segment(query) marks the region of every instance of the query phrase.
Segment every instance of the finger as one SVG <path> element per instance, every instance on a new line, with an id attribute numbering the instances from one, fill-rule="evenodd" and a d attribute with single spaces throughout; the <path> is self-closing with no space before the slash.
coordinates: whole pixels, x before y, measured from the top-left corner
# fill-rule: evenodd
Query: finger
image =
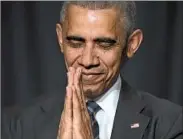
<path id="1" fill-rule="evenodd" d="M 84 115 L 82 116 L 86 116 L 85 111 L 87 112 L 86 101 L 83 90 L 82 81 L 81 83 L 81 78 L 82 70 L 80 69 L 78 69 L 77 81 L 79 82 L 76 83 L 76 87 L 77 93 L 79 96 L 79 100 L 80 98 L 82 112 L 84 112 Z"/>
<path id="2" fill-rule="evenodd" d="M 66 87 L 66 92 L 65 105 L 64 111 L 66 116 L 68 116 L 68 118 L 71 118 L 72 116 L 72 94 L 73 96 L 72 92 L 73 94 L 71 87 Z"/>
<path id="3" fill-rule="evenodd" d="M 79 69 L 78 70 L 77 78 L 76 76 L 78 82 L 76 82 L 76 89 L 78 93 L 78 95 L 81 97 L 79 97 L 82 103 L 81 104 L 83 108 L 86 108 L 86 100 L 84 95 L 83 88 L 81 80 L 82 73 L 82 69 L 81 68 Z"/>
<path id="4" fill-rule="evenodd" d="M 87 115 L 88 111 L 87 112 L 86 102 L 82 86 L 81 77 L 82 73 L 82 69 L 80 68 L 79 67 L 76 71 L 76 73 L 74 77 L 74 83 L 76 90 L 79 100 L 81 107 L 82 116 L 85 117 Z"/>
<path id="5" fill-rule="evenodd" d="M 58 137 L 59 139 L 64 138 L 69 138 L 71 139 L 72 137 L 72 89 L 70 87 L 66 87 L 66 95 L 65 100 L 64 109 L 62 113 L 61 121 L 59 126 Z"/>
<path id="6" fill-rule="evenodd" d="M 64 108 L 62 118 L 61 120 L 63 121 L 60 121 L 64 123 L 61 123 L 65 125 L 63 125 L 67 130 L 67 128 L 71 128 L 72 126 L 72 91 L 70 87 L 66 87 L 66 94 Z M 66 123 L 68 124 L 65 124 Z"/>
<path id="7" fill-rule="evenodd" d="M 92 133 L 92 131 L 90 127 L 90 120 L 87 120 L 85 114 L 81 108 L 81 107 L 78 96 L 76 92 L 76 90 L 75 86 L 72 87 L 73 91 L 73 99 L 72 97 L 73 103 L 73 133 L 74 137 L 78 138 L 80 139 L 84 137 L 82 136 L 83 134 L 85 139 L 87 137 L 92 138 L 93 138 Z"/>
<path id="8" fill-rule="evenodd" d="M 73 67 L 69 67 L 69 72 L 67 73 L 68 79 L 68 86 L 72 87 L 70 86 L 72 86 L 74 82 L 73 77 L 74 79 L 75 69 Z"/>
<path id="9" fill-rule="evenodd" d="M 73 106 L 73 128 L 78 128 L 79 125 L 80 127 L 81 122 L 82 118 L 81 120 L 82 116 L 81 118 L 81 107 L 78 97 L 76 93 L 76 90 L 74 86 L 72 87 L 73 93 L 73 98 L 72 96 Z"/>
<path id="10" fill-rule="evenodd" d="M 74 75 L 74 83 L 75 85 L 79 85 L 81 76 L 81 68 L 77 68 Z"/>
<path id="11" fill-rule="evenodd" d="M 81 91 L 79 85 L 80 82 L 79 82 L 81 74 L 81 69 L 79 68 L 77 68 L 75 73 L 74 76 L 74 84 L 76 91 L 77 95 L 81 102 Z"/>

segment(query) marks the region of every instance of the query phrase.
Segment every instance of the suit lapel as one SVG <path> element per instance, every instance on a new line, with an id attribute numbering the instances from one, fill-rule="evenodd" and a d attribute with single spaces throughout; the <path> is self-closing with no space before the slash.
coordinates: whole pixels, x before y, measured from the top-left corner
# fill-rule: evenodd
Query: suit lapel
<path id="1" fill-rule="evenodd" d="M 137 92 L 134 90 L 123 80 L 122 82 L 122 86 L 118 103 L 117 109 L 113 126 L 113 130 L 112 132 L 111 139 L 140 139 L 143 137 L 144 131 L 146 128 L 149 122 L 149 117 L 147 117 L 139 113 L 145 108 L 145 105 L 141 99 L 140 96 L 138 96 Z"/>
<path id="2" fill-rule="evenodd" d="M 61 113 L 63 109 L 64 104 L 63 103 L 64 101 L 62 100 L 63 96 L 57 95 L 47 101 L 46 100 L 46 104 L 42 104 L 40 107 L 41 112 L 36 119 L 34 125 L 35 125 L 34 130 L 35 128 L 35 139 L 56 139 L 57 137 L 58 130 L 60 121 Z"/>

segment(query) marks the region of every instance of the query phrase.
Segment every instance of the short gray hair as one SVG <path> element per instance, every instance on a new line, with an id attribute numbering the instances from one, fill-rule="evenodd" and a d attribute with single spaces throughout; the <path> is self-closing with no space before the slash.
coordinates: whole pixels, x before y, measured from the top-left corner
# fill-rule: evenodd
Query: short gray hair
<path id="1" fill-rule="evenodd" d="M 136 18 L 135 20 L 136 13 L 136 9 L 135 2 L 129 1 L 65 1 L 62 6 L 62 8 L 60 12 L 60 22 L 63 22 L 67 13 L 66 14 L 68 5 L 72 4 L 73 5 L 77 5 L 81 7 L 90 9 L 92 10 L 112 8 L 114 7 L 118 9 L 119 9 L 120 15 L 123 16 L 119 18 L 124 22 L 124 29 L 128 35 L 129 34 L 134 30 L 135 24 Z"/>

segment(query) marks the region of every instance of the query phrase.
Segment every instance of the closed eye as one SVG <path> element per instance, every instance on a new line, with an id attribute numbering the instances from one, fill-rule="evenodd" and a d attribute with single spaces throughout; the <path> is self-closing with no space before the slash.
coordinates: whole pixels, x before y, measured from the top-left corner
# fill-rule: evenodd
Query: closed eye
<path id="1" fill-rule="evenodd" d="M 98 44 L 98 45 L 105 48 L 111 47 L 115 44 L 113 43 L 105 42 L 96 43 Z"/>
<path id="2" fill-rule="evenodd" d="M 102 48 L 106 49 L 110 48 L 116 44 L 116 40 L 109 38 L 98 38 L 96 39 L 95 40 L 95 41 L 97 44 L 98 45 L 101 47 L 104 47 Z"/>
<path id="3" fill-rule="evenodd" d="M 66 39 L 69 45 L 74 48 L 78 48 L 82 46 L 85 42 L 85 39 L 81 37 L 75 36 L 67 36 Z"/>

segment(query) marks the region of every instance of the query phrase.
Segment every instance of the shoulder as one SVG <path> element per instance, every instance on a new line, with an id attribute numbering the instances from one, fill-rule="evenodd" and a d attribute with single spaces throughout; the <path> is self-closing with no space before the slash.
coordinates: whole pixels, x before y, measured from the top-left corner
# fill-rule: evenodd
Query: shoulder
<path id="1" fill-rule="evenodd" d="M 170 101 L 163 98 L 160 98 L 151 94 L 146 92 L 138 91 L 138 93 L 140 96 L 143 102 L 146 104 L 147 108 L 148 109 L 150 110 L 152 115 L 166 115 L 168 117 L 174 117 L 182 112 L 182 108 L 181 106 Z"/>
<path id="2" fill-rule="evenodd" d="M 59 94 L 53 93 L 55 94 L 45 94 L 35 98 L 31 100 L 31 101 L 24 104 L 19 105 L 15 105 L 11 107 L 8 107 L 3 109 L 4 113 L 9 117 L 7 118 L 23 117 L 28 116 L 26 117 L 31 117 L 35 116 L 41 112 L 39 111 L 50 111 L 54 108 L 56 104 L 62 101 L 63 101 L 63 96 L 62 96 Z"/>
<path id="3" fill-rule="evenodd" d="M 3 139 L 8 139 L 12 137 L 12 136 L 16 139 L 17 139 L 21 138 L 22 134 L 28 132 L 30 139 L 33 134 L 31 133 L 34 132 L 35 121 L 39 118 L 39 124 L 48 120 L 50 119 L 47 117 L 52 117 L 53 114 L 54 116 L 55 111 L 55 107 L 58 107 L 58 104 L 63 102 L 62 101 L 63 97 L 60 97 L 60 95 L 47 94 L 39 97 L 38 97 L 31 101 L 31 103 L 25 105 L 20 107 L 16 106 L 12 108 L 4 109 L 3 111 L 3 115 L 2 119 L 3 121 L 2 125 L 4 129 L 2 133 L 2 135 Z"/>
<path id="4" fill-rule="evenodd" d="M 147 116 L 151 118 L 149 129 L 151 129 L 154 133 L 156 137 L 157 138 L 161 138 L 163 134 L 165 138 L 173 138 L 174 136 L 181 135 L 183 134 L 183 131 L 181 123 L 182 123 L 182 107 L 165 99 L 161 98 L 159 98 L 148 93 L 142 92 L 138 92 L 142 100 L 145 104 L 146 106 L 142 113 Z"/>

